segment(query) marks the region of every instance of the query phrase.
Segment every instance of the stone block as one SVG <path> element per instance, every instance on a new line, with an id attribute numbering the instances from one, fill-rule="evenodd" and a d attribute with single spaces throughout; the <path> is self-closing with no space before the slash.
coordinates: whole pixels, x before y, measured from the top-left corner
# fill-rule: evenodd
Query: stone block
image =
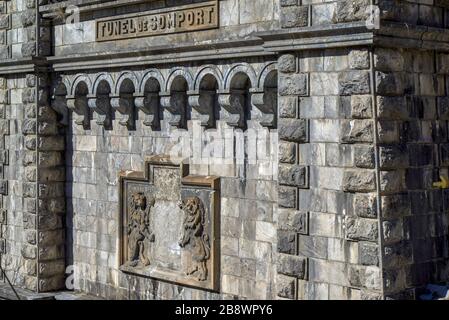
<path id="1" fill-rule="evenodd" d="M 343 72 L 339 73 L 338 79 L 339 87 L 339 95 L 347 95 L 370 94 L 370 82 L 369 73 L 365 71 L 351 71 L 349 72 Z"/>
<path id="2" fill-rule="evenodd" d="M 376 183 L 375 180 L 375 175 L 373 171 L 363 170 L 348 169 L 344 171 L 343 178 L 342 187 L 344 191 L 355 192 L 365 192 L 374 191 Z"/>
<path id="3" fill-rule="evenodd" d="M 308 223 L 309 217 L 308 213 L 298 211 L 294 210 L 284 209 L 279 209 L 278 214 L 279 214 L 278 221 L 278 225 L 280 230 L 289 231 L 302 234 L 308 234 Z"/>
<path id="4" fill-rule="evenodd" d="M 367 0 L 345 0 L 343 1 L 338 1 L 337 4 L 336 10 L 334 14 L 333 21 L 335 23 L 340 23 L 357 21 L 366 20 L 368 17 L 369 12 L 367 9 L 371 2 Z"/>
<path id="5" fill-rule="evenodd" d="M 286 163 L 293 164 L 297 162 L 297 147 L 296 143 L 284 141 L 279 141 L 279 161 L 282 163 Z"/>
<path id="6" fill-rule="evenodd" d="M 296 278 L 282 275 L 277 275 L 276 280 L 276 284 L 277 296 L 282 298 L 291 299 L 296 299 L 296 285 L 297 281 Z"/>
<path id="7" fill-rule="evenodd" d="M 358 145 L 354 146 L 354 163 L 356 167 L 361 168 L 374 169 L 375 163 L 374 148 L 371 146 L 361 145 Z"/>
<path id="8" fill-rule="evenodd" d="M 372 118 L 372 100 L 371 96 L 367 95 L 355 95 L 351 96 L 351 114 L 352 118 L 357 119 L 363 119 Z"/>
<path id="9" fill-rule="evenodd" d="M 363 266 L 355 266 L 351 265 L 349 268 L 349 281 L 352 286 L 366 288 L 372 290 L 379 290 L 381 286 L 381 281 L 380 270 L 378 267 L 368 266 L 367 267 Z"/>
<path id="10" fill-rule="evenodd" d="M 369 142 L 373 142 L 373 124 L 371 120 L 342 120 L 341 125 L 340 137 L 340 141 L 344 143 Z"/>
<path id="11" fill-rule="evenodd" d="M 373 219 L 359 218 L 349 217 L 345 217 L 345 235 L 346 239 L 350 240 L 361 241 L 371 241 L 375 242 L 378 238 L 378 222 Z"/>
<path id="12" fill-rule="evenodd" d="M 360 242 L 359 245 L 359 260 L 361 265 L 370 266 L 378 266 L 379 264 L 379 256 L 380 252 L 379 251 L 378 246 L 379 245 L 368 242 Z"/>
<path id="13" fill-rule="evenodd" d="M 369 55 L 369 51 L 366 49 L 352 49 L 349 53 L 348 57 L 349 63 L 349 68 L 352 69 L 369 69 L 370 65 Z"/>
<path id="14" fill-rule="evenodd" d="M 289 6 L 287 7 L 281 7 L 281 24 L 282 28 L 291 28 L 304 27 L 308 25 L 308 12 L 309 6 Z"/>
<path id="15" fill-rule="evenodd" d="M 297 66 L 296 56 L 293 54 L 284 54 L 283 56 L 282 54 L 278 60 L 278 68 L 279 72 L 284 73 L 292 73 L 296 72 Z"/>
<path id="16" fill-rule="evenodd" d="M 280 164 L 278 172 L 279 174 L 279 183 L 283 185 L 299 187 L 300 188 L 306 188 L 308 183 L 307 167 L 300 166 L 298 165 Z"/>
<path id="17" fill-rule="evenodd" d="M 281 118 L 296 118 L 297 116 L 298 102 L 298 97 L 294 96 L 282 96 L 278 98 L 279 116 Z"/>
<path id="18" fill-rule="evenodd" d="M 289 96 L 293 95 L 300 96 L 304 96 L 308 94 L 308 74 L 304 73 L 297 73 L 293 74 L 280 74 L 280 78 L 278 91 L 281 96 Z"/>
<path id="19" fill-rule="evenodd" d="M 307 120 L 301 119 L 279 119 L 278 124 L 278 130 L 279 138 L 282 140 L 300 143 L 307 142 L 308 138 L 308 124 Z"/>
<path id="20" fill-rule="evenodd" d="M 307 259 L 302 257 L 285 254 L 278 254 L 277 267 L 277 272 L 284 275 L 295 277 L 299 279 L 305 279 L 307 275 Z"/>
<path id="21" fill-rule="evenodd" d="M 297 234 L 293 232 L 289 231 L 278 230 L 277 235 L 277 251 L 280 253 L 295 255 L 296 255 L 297 251 Z"/>
<path id="22" fill-rule="evenodd" d="M 409 158 L 407 150 L 404 145 L 391 145 L 389 146 L 383 146 L 379 147 L 379 153 L 380 165 L 381 169 L 387 169 L 403 168 L 408 166 L 409 162 Z"/>
<path id="23" fill-rule="evenodd" d="M 376 198 L 374 194 L 354 194 L 353 200 L 354 214 L 362 218 L 376 218 L 377 216 L 377 203 Z"/>

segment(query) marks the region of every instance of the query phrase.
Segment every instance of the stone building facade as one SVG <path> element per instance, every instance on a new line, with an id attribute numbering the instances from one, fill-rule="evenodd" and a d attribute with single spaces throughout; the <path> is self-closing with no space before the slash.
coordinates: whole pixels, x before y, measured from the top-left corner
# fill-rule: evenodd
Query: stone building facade
<path id="1" fill-rule="evenodd" d="M 37 292 L 49 292 L 68 288 L 110 299 L 415 299 L 428 283 L 446 283 L 449 278 L 449 194 L 444 180 L 449 174 L 448 122 L 449 118 L 449 2 L 444 0 L 184 0 L 85 0 L 81 1 L 11 0 L 0 2 L 0 262 L 13 284 Z"/>

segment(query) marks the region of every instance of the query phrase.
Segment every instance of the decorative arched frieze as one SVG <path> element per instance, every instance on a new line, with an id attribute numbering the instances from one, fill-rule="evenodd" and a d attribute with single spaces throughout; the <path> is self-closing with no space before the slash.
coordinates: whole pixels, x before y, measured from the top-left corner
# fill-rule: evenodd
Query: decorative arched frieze
<path id="1" fill-rule="evenodd" d="M 195 75 L 194 86 L 194 91 L 199 91 L 200 89 L 200 85 L 203 79 L 208 75 L 212 75 L 216 80 L 218 84 L 218 90 L 223 90 L 224 88 L 224 80 L 222 72 L 221 72 L 217 66 L 213 65 L 206 65 L 198 70 L 197 74 Z"/>
<path id="2" fill-rule="evenodd" d="M 167 79 L 167 81 L 165 87 L 165 92 L 171 92 L 173 84 L 176 78 L 181 77 L 185 79 L 187 83 L 188 87 L 188 91 L 194 90 L 194 79 L 191 73 L 189 72 L 187 68 L 176 68 L 172 70 L 171 71 Z"/>
<path id="3" fill-rule="evenodd" d="M 277 72 L 277 63 L 275 62 L 271 62 L 267 64 L 266 64 L 261 71 L 258 77 L 257 88 L 264 88 L 264 87 L 269 76 L 271 74 L 274 72 L 278 73 Z"/>
<path id="4" fill-rule="evenodd" d="M 224 90 L 230 90 L 231 88 L 231 84 L 234 78 L 237 74 L 242 73 L 249 77 L 252 89 L 256 87 L 258 83 L 258 78 L 254 69 L 250 64 L 244 63 L 239 63 L 241 64 L 236 64 L 231 67 L 226 73 L 225 77 L 224 78 Z"/>
<path id="5" fill-rule="evenodd" d="M 86 86 L 88 91 L 87 94 L 92 94 L 92 82 L 88 75 L 82 74 L 78 74 L 80 75 L 76 75 L 71 85 L 71 89 L 70 90 L 69 95 L 74 96 L 75 96 L 75 92 L 77 88 L 80 83 L 84 83 Z"/>
<path id="6" fill-rule="evenodd" d="M 131 81 L 133 83 L 134 89 L 137 93 L 140 87 L 140 82 L 137 76 L 134 72 L 130 71 L 125 71 L 120 73 L 117 79 L 115 87 L 113 93 L 117 95 L 120 93 L 120 89 L 123 84 L 124 81 L 127 80 Z"/>
<path id="7" fill-rule="evenodd" d="M 108 84 L 111 90 L 111 93 L 114 88 L 115 88 L 114 81 L 112 77 L 109 73 L 101 73 L 96 76 L 94 81 L 93 82 L 93 88 L 91 94 L 95 96 L 97 95 L 99 86 L 102 81 L 106 81 Z"/>
<path id="8" fill-rule="evenodd" d="M 149 70 L 144 72 L 143 76 L 140 82 L 139 90 L 138 91 L 139 93 L 143 93 L 145 91 L 145 87 L 147 83 L 150 79 L 155 79 L 158 83 L 161 89 L 162 88 L 163 88 L 165 84 L 165 79 L 161 72 L 159 70 L 155 69 L 151 69 Z"/>
<path id="9" fill-rule="evenodd" d="M 220 90 L 223 83 L 223 78 L 221 72 L 214 66 L 209 65 L 199 70 L 195 78 L 195 90 L 188 92 L 189 100 L 189 105 L 198 113 L 200 122 L 202 127 L 210 128 L 215 126 L 215 117 L 217 102 L 217 90 Z"/>
<path id="10" fill-rule="evenodd" d="M 258 80 L 258 87 L 250 90 L 251 94 L 251 101 L 252 105 L 256 107 L 261 113 L 260 124 L 266 127 L 273 128 L 276 126 L 277 104 L 277 65 L 274 61 L 264 66 L 259 75 Z"/>

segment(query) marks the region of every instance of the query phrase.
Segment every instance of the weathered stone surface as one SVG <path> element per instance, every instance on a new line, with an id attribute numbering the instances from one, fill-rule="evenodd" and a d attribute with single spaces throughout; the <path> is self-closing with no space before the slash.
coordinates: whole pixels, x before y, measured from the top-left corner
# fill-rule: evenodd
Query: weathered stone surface
<path id="1" fill-rule="evenodd" d="M 296 60 L 296 56 L 293 54 L 285 54 L 281 56 L 280 55 L 278 62 L 278 66 L 279 72 L 286 73 L 293 73 L 296 71 L 297 65 Z"/>
<path id="2" fill-rule="evenodd" d="M 277 242 L 277 251 L 280 253 L 295 255 L 297 250 L 296 247 L 297 247 L 296 234 L 293 232 L 278 230 L 277 235 L 278 233 Z"/>
<path id="3" fill-rule="evenodd" d="M 305 279 L 307 272 L 307 260 L 304 258 L 296 256 L 285 254 L 278 254 L 277 270 L 279 274 L 283 274 L 288 276 L 292 276 L 301 279 Z"/>
<path id="4" fill-rule="evenodd" d="M 348 22 L 360 20 L 366 20 L 368 16 L 367 8 L 371 3 L 367 0 L 358 0 L 354 1 L 346 0 L 337 2 L 337 7 L 334 14 L 333 18 L 333 22 L 336 23 Z"/>
<path id="5" fill-rule="evenodd" d="M 359 257 L 360 263 L 361 265 L 374 266 L 378 266 L 379 262 L 379 256 L 380 252 L 379 251 L 378 246 L 379 245 L 368 242 L 360 242 L 359 245 Z"/>
<path id="6" fill-rule="evenodd" d="M 378 222 L 373 219 L 360 218 L 346 217 L 345 220 L 345 234 L 347 239 L 361 241 L 376 241 L 378 238 Z"/>
<path id="7" fill-rule="evenodd" d="M 339 95 L 349 95 L 366 94 L 370 93 L 370 82 L 369 73 L 364 71 L 352 71 L 350 72 L 344 72 L 340 73 L 338 78 L 339 86 Z"/>
<path id="8" fill-rule="evenodd" d="M 369 289 L 374 290 L 379 290 L 381 285 L 381 281 L 380 272 L 379 268 L 373 267 L 351 266 L 349 270 L 349 281 L 352 285 Z"/>
<path id="9" fill-rule="evenodd" d="M 288 163 L 292 164 L 296 162 L 297 156 L 297 146 L 296 144 L 292 142 L 280 141 L 279 144 L 279 161 L 282 163 Z"/>
<path id="10" fill-rule="evenodd" d="M 354 162 L 357 167 L 362 168 L 374 169 L 375 163 L 374 148 L 370 146 L 360 145 L 358 145 L 354 147 Z"/>
<path id="11" fill-rule="evenodd" d="M 373 142 L 373 124 L 371 120 L 344 120 L 341 122 L 340 141 L 344 143 L 369 142 Z"/>
<path id="12" fill-rule="evenodd" d="M 294 186 L 304 188 L 307 186 L 307 168 L 302 166 L 296 165 L 280 164 L 278 172 L 279 172 L 279 183 L 285 185 Z"/>
<path id="13" fill-rule="evenodd" d="M 345 170 L 343 176 L 343 180 L 342 185 L 344 191 L 365 192 L 374 191 L 376 183 L 375 182 L 375 176 L 373 171 L 365 170 Z"/>
<path id="14" fill-rule="evenodd" d="M 279 209 L 279 218 L 278 225 L 281 230 L 289 231 L 297 233 L 306 234 L 308 229 L 308 214 L 300 211 L 284 209 Z"/>
<path id="15" fill-rule="evenodd" d="M 308 75 L 304 73 L 296 73 L 294 74 L 281 74 L 280 78 L 279 89 L 279 94 L 282 96 L 297 95 L 301 96 L 303 95 L 307 95 L 308 91 Z"/>
<path id="16" fill-rule="evenodd" d="M 356 194 L 355 193 L 353 202 L 354 210 L 354 214 L 360 217 L 365 218 L 376 218 L 377 216 L 377 203 L 376 198 L 374 195 L 370 194 Z"/>
<path id="17" fill-rule="evenodd" d="M 281 26 L 284 28 L 289 28 L 304 27 L 308 25 L 308 6 L 291 6 L 287 7 L 281 7 Z"/>
<path id="18" fill-rule="evenodd" d="M 278 124 L 279 128 L 278 127 L 279 133 L 279 138 L 282 140 L 301 143 L 307 141 L 308 137 L 307 129 L 308 129 L 307 121 L 303 119 L 280 119 Z"/>
<path id="19" fill-rule="evenodd" d="M 295 299 L 296 295 L 296 280 L 295 278 L 281 275 L 278 275 L 276 279 L 277 285 L 276 284 L 277 292 L 277 296 L 284 298 L 291 299 Z"/>

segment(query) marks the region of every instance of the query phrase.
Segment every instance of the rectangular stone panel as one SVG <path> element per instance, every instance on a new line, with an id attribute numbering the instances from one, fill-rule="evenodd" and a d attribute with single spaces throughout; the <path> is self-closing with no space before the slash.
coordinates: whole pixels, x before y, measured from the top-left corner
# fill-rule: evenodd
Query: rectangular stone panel
<path id="1" fill-rule="evenodd" d="M 219 230 L 218 221 L 219 199 L 219 179 L 215 177 L 188 176 L 188 165 L 176 161 L 172 161 L 165 157 L 151 157 L 146 159 L 145 172 L 126 172 L 121 176 L 120 191 L 120 217 L 121 271 L 140 276 L 211 290 L 217 290 L 219 281 L 218 260 L 217 256 L 218 252 Z"/>
<path id="2" fill-rule="evenodd" d="M 152 11 L 137 15 L 130 16 L 128 15 L 112 19 L 100 20 L 96 22 L 96 41 L 106 41 L 171 34 L 181 32 L 205 30 L 217 28 L 219 24 L 218 5 L 218 1 L 214 0 L 206 3 L 197 4 L 173 8 Z"/>

